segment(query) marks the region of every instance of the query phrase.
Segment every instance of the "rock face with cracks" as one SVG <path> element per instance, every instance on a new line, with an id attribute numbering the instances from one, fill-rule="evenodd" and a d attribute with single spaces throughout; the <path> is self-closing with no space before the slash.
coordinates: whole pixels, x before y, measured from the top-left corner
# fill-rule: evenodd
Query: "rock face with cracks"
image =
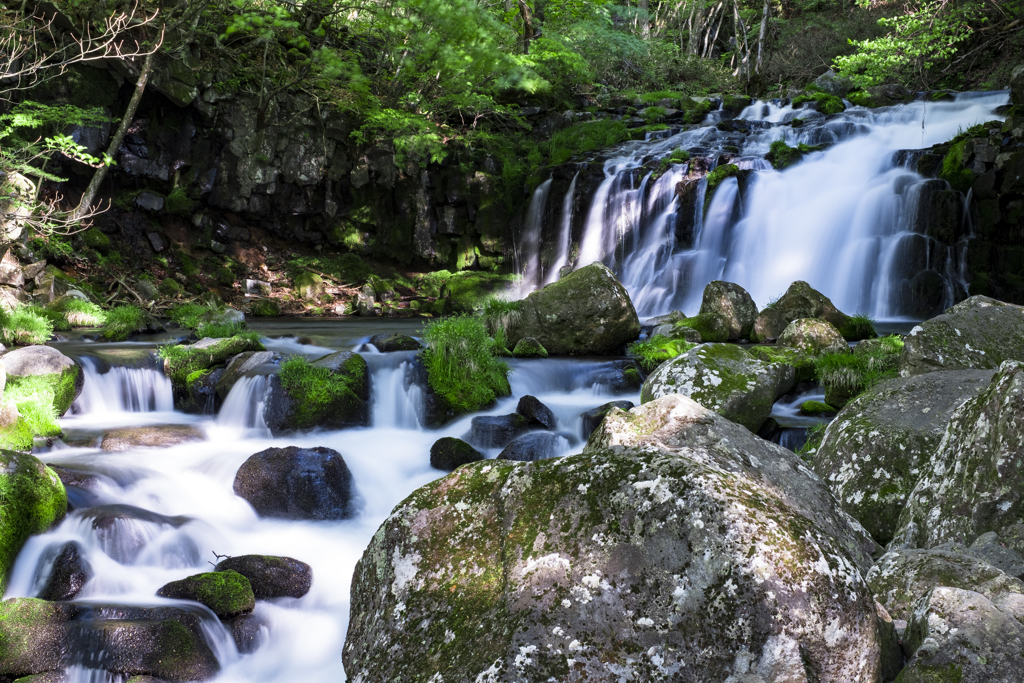
<path id="1" fill-rule="evenodd" d="M 581 455 L 530 463 L 479 462 L 419 489 L 397 507 L 372 540 L 354 572 L 350 628 L 342 658 L 352 682 L 390 680 L 448 682 L 477 681 L 877 681 L 880 671 L 880 647 L 875 604 L 858 568 L 871 561 L 858 543 L 867 536 L 850 525 L 819 480 L 790 452 L 767 443 L 682 396 L 668 396 L 627 414 L 613 411 Z M 812 498 L 825 507 L 815 517 Z"/>

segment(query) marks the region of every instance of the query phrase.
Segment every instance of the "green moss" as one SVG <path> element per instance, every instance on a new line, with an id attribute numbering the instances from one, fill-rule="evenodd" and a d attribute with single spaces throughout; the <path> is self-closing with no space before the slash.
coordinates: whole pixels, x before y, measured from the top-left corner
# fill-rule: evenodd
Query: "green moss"
<path id="1" fill-rule="evenodd" d="M 519 340 L 512 352 L 512 356 L 519 358 L 547 358 L 549 354 L 545 348 L 537 340 L 530 338 L 524 338 Z"/>
<path id="2" fill-rule="evenodd" d="M 802 414 L 814 416 L 822 416 L 835 414 L 837 410 L 831 406 L 824 402 L 812 400 L 808 400 L 801 404 L 800 411 Z"/>
<path id="3" fill-rule="evenodd" d="M 852 354 L 846 353 L 825 354 L 816 360 L 816 376 L 826 391 L 826 402 L 840 407 L 855 396 L 885 380 L 898 376 L 897 366 L 903 347 L 903 339 L 896 334 L 882 339 L 860 342 L 863 347 Z"/>
<path id="4" fill-rule="evenodd" d="M 963 671 L 961 665 L 954 663 L 929 665 L 918 661 L 911 667 L 904 668 L 896 678 L 894 683 L 961 683 L 963 679 Z"/>
<path id="5" fill-rule="evenodd" d="M 109 311 L 102 332 L 104 338 L 109 341 L 123 341 L 146 327 L 146 315 L 140 308 L 130 305 L 121 305 Z"/>
<path id="6" fill-rule="evenodd" d="M 169 214 L 185 217 L 189 216 L 192 212 L 195 206 L 195 202 L 187 195 L 184 188 L 179 186 L 172 191 L 165 199 L 165 209 Z"/>
<path id="7" fill-rule="evenodd" d="M 974 182 L 975 175 L 971 170 L 964 167 L 964 156 L 967 139 L 962 139 L 952 145 L 943 160 L 939 177 L 947 181 L 953 189 L 966 193 Z"/>
<path id="8" fill-rule="evenodd" d="M 171 582 L 160 589 L 159 596 L 193 600 L 207 606 L 220 617 L 226 618 L 250 612 L 254 609 L 255 600 L 249 579 L 234 570 L 199 573 L 178 581 Z"/>
<path id="9" fill-rule="evenodd" d="M 698 102 L 689 97 L 684 97 L 681 101 L 682 108 L 685 110 L 684 123 L 692 125 L 701 124 L 713 108 L 710 99 L 705 99 Z"/>
<path id="10" fill-rule="evenodd" d="M 4 403 L 14 403 L 20 416 L 15 424 L 0 430 L 0 448 L 9 448 L 15 450 L 31 450 L 34 437 L 58 437 L 62 432 L 57 418 L 69 408 L 74 396 L 74 382 L 79 369 L 75 366 L 61 375 L 51 374 L 21 377 L 9 375 L 4 392 Z"/>
<path id="11" fill-rule="evenodd" d="M 796 383 L 811 381 L 816 378 L 815 359 L 792 348 L 775 346 L 756 346 L 749 349 L 750 355 L 766 361 L 791 365 L 795 368 L 795 379 Z"/>
<path id="12" fill-rule="evenodd" d="M 30 535 L 43 533 L 66 514 L 67 500 L 65 489 L 57 475 L 33 456 L 9 450 L 0 450 L 0 592 L 5 591 L 10 571 L 21 548 Z M 0 638 L 0 660 L 9 645 Z"/>
<path id="13" fill-rule="evenodd" d="M 212 369 L 200 369 L 202 370 L 197 370 L 189 374 L 186 378 L 185 383 L 190 386 L 197 382 L 201 380 L 212 372 Z"/>
<path id="14" fill-rule="evenodd" d="M 697 345 L 681 339 L 671 339 L 662 335 L 657 335 L 649 339 L 635 342 L 627 347 L 627 354 L 636 358 L 641 367 L 647 372 L 652 372 L 661 363 L 676 357 Z"/>
<path id="15" fill-rule="evenodd" d="M 278 376 L 282 386 L 294 403 L 294 428 L 307 429 L 317 425 L 326 409 L 336 410 L 341 406 L 340 412 L 351 413 L 362 403 L 363 383 L 367 373 L 365 360 L 359 354 L 352 354 L 336 371 L 312 364 L 303 356 L 292 356 L 283 362 Z"/>
<path id="16" fill-rule="evenodd" d="M 106 254 L 109 250 L 110 246 L 110 239 L 102 232 L 96 228 L 90 228 L 83 232 L 82 236 L 86 246 L 102 254 Z"/>
<path id="17" fill-rule="evenodd" d="M 769 152 L 764 158 L 770 162 L 775 169 L 780 170 L 784 169 L 796 163 L 802 159 L 803 154 L 799 148 L 789 147 L 783 139 L 779 139 L 772 143 Z"/>
<path id="18" fill-rule="evenodd" d="M 721 324 L 713 314 L 708 313 L 704 313 L 692 317 L 683 319 L 678 321 L 673 324 L 674 327 L 683 327 L 692 329 L 698 332 L 701 336 L 702 342 L 724 342 L 728 341 L 728 330 L 727 326 Z"/>
<path id="19" fill-rule="evenodd" d="M 573 157 L 583 153 L 612 146 L 629 139 L 630 135 L 625 123 L 608 119 L 585 122 L 556 132 L 551 137 L 548 162 L 551 166 L 564 163 Z"/>
<path id="20" fill-rule="evenodd" d="M 250 311 L 252 315 L 259 317 L 271 317 L 281 315 L 280 307 L 274 299 L 261 299 L 254 302 L 251 306 Z"/>
<path id="21" fill-rule="evenodd" d="M 847 100 L 851 102 L 852 105 L 870 108 L 875 108 L 880 106 L 872 96 L 867 92 L 863 90 L 860 90 L 847 93 Z"/>
<path id="22" fill-rule="evenodd" d="M 6 345 L 23 344 L 43 344 L 51 338 L 53 333 L 53 324 L 47 315 L 39 309 L 31 307 L 19 307 L 9 311 L 0 307 L 0 341 Z"/>
<path id="23" fill-rule="evenodd" d="M 643 110 L 643 118 L 649 123 L 653 123 L 661 121 L 668 113 L 666 108 L 658 106 L 649 106 Z"/>
<path id="24" fill-rule="evenodd" d="M 449 405 L 458 412 L 473 412 L 490 406 L 498 396 L 508 396 L 512 392 L 508 380 L 509 366 L 496 356 L 496 342 L 489 337 L 484 321 L 479 317 L 456 316 L 431 323 L 424 329 L 423 336 L 426 347 L 422 353 L 423 361 L 427 370 L 429 386 Z"/>
<path id="25" fill-rule="evenodd" d="M 812 102 L 817 102 L 817 111 L 826 115 L 836 114 L 845 110 L 845 106 L 841 98 L 821 92 L 815 92 L 801 95 L 793 99 L 792 104 L 797 105 Z"/>
<path id="26" fill-rule="evenodd" d="M 265 350 L 256 332 L 237 334 L 231 337 L 218 339 L 212 344 L 202 347 L 191 345 L 173 345 L 161 347 L 159 352 L 164 361 L 164 371 L 176 389 L 183 390 L 187 385 L 188 377 L 195 372 L 224 364 L 230 357 L 246 351 L 260 351 Z"/>
<path id="27" fill-rule="evenodd" d="M 734 177 L 738 174 L 739 170 L 738 166 L 734 164 L 726 164 L 718 167 L 707 174 L 707 193 L 709 197 L 717 187 L 722 182 L 727 178 Z"/>
<path id="28" fill-rule="evenodd" d="M 517 279 L 515 275 L 487 273 L 476 271 L 451 274 L 441 289 L 440 296 L 451 300 L 452 308 L 456 313 L 468 313 L 484 309 L 488 301 L 492 300 L 497 294 L 506 290 L 511 283 Z"/>
<path id="29" fill-rule="evenodd" d="M 168 296 L 174 297 L 179 295 L 183 292 L 183 288 L 179 282 L 173 278 L 168 277 L 162 280 L 159 286 L 159 291 Z"/>

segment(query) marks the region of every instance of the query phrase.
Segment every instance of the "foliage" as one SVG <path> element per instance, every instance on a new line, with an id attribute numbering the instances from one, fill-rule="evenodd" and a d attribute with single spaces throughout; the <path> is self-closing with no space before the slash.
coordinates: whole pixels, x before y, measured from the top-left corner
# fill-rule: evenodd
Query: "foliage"
<path id="1" fill-rule="evenodd" d="M 770 149 L 764 158 L 770 162 L 776 170 L 782 170 L 796 163 L 802 158 L 802 154 L 799 149 L 788 146 L 784 139 L 781 138 L 771 143 Z"/>
<path id="2" fill-rule="evenodd" d="M 123 341 L 146 327 L 146 313 L 136 306 L 128 305 L 123 305 L 111 309 L 107 314 L 102 333 L 104 338 L 109 341 Z"/>
<path id="3" fill-rule="evenodd" d="M 0 307 L 0 341 L 6 345 L 19 344 L 43 344 L 51 338 L 53 333 L 53 324 L 46 314 L 35 307 L 28 307 L 21 306 L 9 311 Z"/>
<path id="4" fill-rule="evenodd" d="M 710 200 L 713 190 L 727 178 L 736 176 L 740 170 L 736 164 L 724 164 L 716 168 L 706 175 L 707 183 L 707 196 Z"/>
<path id="5" fill-rule="evenodd" d="M 59 313 L 69 327 L 100 327 L 106 322 L 106 314 L 100 306 L 91 302 L 72 297 L 62 297 L 50 305 L 49 309 L 54 312 Z"/>
<path id="6" fill-rule="evenodd" d="M 939 177 L 947 181 L 953 189 L 966 193 L 974 182 L 974 173 L 969 169 L 964 167 L 963 160 L 965 147 L 967 143 L 967 139 L 962 139 L 950 146 L 949 150 L 943 159 Z"/>
<path id="7" fill-rule="evenodd" d="M 350 285 L 359 285 L 366 281 L 372 272 L 369 267 L 358 254 L 347 253 L 338 255 L 310 256 L 294 256 L 286 262 L 286 267 L 290 277 L 294 278 L 303 272 L 315 271 L 332 277 Z"/>
<path id="8" fill-rule="evenodd" d="M 835 353 L 823 355 L 816 360 L 816 375 L 823 386 L 837 388 L 854 396 L 873 387 L 883 380 L 898 376 L 897 367 L 903 348 L 903 339 L 897 335 L 893 335 L 862 343 L 864 348 L 852 353 Z"/>
<path id="9" fill-rule="evenodd" d="M 61 434 L 56 407 L 56 384 L 49 376 L 38 375 L 10 379 L 4 390 L 4 403 L 12 403 L 17 406 L 20 417 L 17 432 L 24 432 L 20 436 L 20 440 L 24 441 L 26 436 L 30 449 L 32 436 L 53 437 Z M 4 434 L 5 439 L 18 436 Z"/>
<path id="10" fill-rule="evenodd" d="M 579 124 L 556 132 L 551 138 L 550 147 L 549 164 L 556 165 L 563 163 L 575 156 L 587 152 L 611 146 L 631 138 L 624 122 L 604 119 Z"/>
<path id="11" fill-rule="evenodd" d="M 480 410 L 492 404 L 497 396 L 507 396 L 511 392 L 507 377 L 510 370 L 507 364 L 496 356 L 496 342 L 489 337 L 483 319 L 471 316 L 457 316 L 436 321 L 427 325 L 423 332 L 423 337 L 426 347 L 423 352 L 423 361 L 428 373 L 429 386 L 450 405 L 461 413 Z"/>
<path id="12" fill-rule="evenodd" d="M 857 314 L 850 317 L 848 321 L 838 329 L 844 338 L 849 341 L 854 341 L 868 339 L 877 337 L 874 327 L 874 320 L 865 314 Z"/>
<path id="13" fill-rule="evenodd" d="M 650 373 L 662 363 L 679 356 L 697 345 L 681 339 L 672 339 L 659 334 L 649 339 L 635 342 L 629 345 L 627 349 L 627 354 L 636 358 L 638 362 L 645 372 Z"/>
<path id="14" fill-rule="evenodd" d="M 485 322 L 488 331 L 501 348 L 505 348 L 507 338 L 512 328 L 521 320 L 521 301 L 504 299 L 500 297 L 493 297 L 485 302 L 482 317 Z"/>

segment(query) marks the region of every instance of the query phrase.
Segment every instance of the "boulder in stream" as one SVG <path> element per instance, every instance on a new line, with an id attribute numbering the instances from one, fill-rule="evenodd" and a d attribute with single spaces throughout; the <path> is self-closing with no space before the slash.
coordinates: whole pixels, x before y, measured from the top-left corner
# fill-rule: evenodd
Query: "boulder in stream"
<path id="1" fill-rule="evenodd" d="M 470 432 L 466 437 L 466 441 L 477 448 L 489 449 L 494 448 L 502 448 L 513 439 L 531 429 L 531 420 L 517 413 L 507 415 L 497 416 L 480 416 L 472 418 Z"/>
<path id="2" fill-rule="evenodd" d="M 0 489 L 3 493 L 2 511 L 3 515 L 0 524 L 0 591 L 6 590 L 9 574 L 22 547 L 31 535 L 43 533 L 65 516 L 67 508 L 67 496 L 64 486 L 54 471 L 47 467 L 38 459 L 28 454 L 0 449 Z"/>
<path id="3" fill-rule="evenodd" d="M 537 425 L 545 429 L 552 430 L 557 429 L 557 421 L 552 411 L 536 397 L 528 395 L 523 397 L 518 401 L 516 412 L 529 420 L 531 424 Z"/>
<path id="4" fill-rule="evenodd" d="M 293 357 L 282 363 L 281 372 L 272 377 L 270 395 L 264 411 L 264 420 L 274 435 L 315 428 L 334 429 L 368 425 L 370 418 L 370 377 L 366 361 L 358 354 L 340 350 L 310 363 L 303 357 Z"/>
<path id="5" fill-rule="evenodd" d="M 469 444 L 462 440 L 454 437 L 441 437 L 430 448 L 430 463 L 432 467 L 443 471 L 450 472 L 462 465 L 484 459 L 483 455 Z"/>
<path id="6" fill-rule="evenodd" d="M 2 356 L 3 363 L 6 373 L 6 385 L 12 388 L 24 383 L 34 383 L 32 389 L 37 392 L 41 390 L 51 392 L 53 405 L 58 416 L 63 416 L 81 392 L 84 385 L 84 375 L 78 363 L 51 346 L 35 345 L 9 351 Z"/>
<path id="7" fill-rule="evenodd" d="M 223 401 L 216 391 L 217 386 L 225 371 L 224 367 L 212 369 L 199 370 L 189 375 L 186 381 L 185 397 L 177 402 L 176 408 L 186 413 L 214 415 L 218 413 Z"/>
<path id="8" fill-rule="evenodd" d="M 624 411 L 628 411 L 636 406 L 632 401 L 620 400 L 606 403 L 585 412 L 581 415 L 581 435 L 585 440 L 589 438 L 592 433 L 601 423 L 607 414 L 614 408 Z"/>
<path id="9" fill-rule="evenodd" d="M 231 389 L 243 376 L 261 366 L 271 363 L 275 357 L 274 352 L 264 351 L 247 351 L 233 357 L 217 380 L 215 385 L 217 395 L 222 401 L 226 399 Z"/>
<path id="10" fill-rule="evenodd" d="M 374 536 L 354 571 L 350 628 L 342 655 L 346 671 L 354 680 L 426 680 L 440 671 L 458 672 L 453 680 L 668 680 L 725 681 L 739 671 L 751 680 L 878 681 L 881 649 L 875 604 L 859 569 L 870 565 L 863 530 L 856 531 L 821 482 L 789 451 L 764 441 L 683 396 L 673 394 L 626 413 L 613 411 L 582 454 L 528 463 L 488 461 L 471 464 L 419 489 L 401 503 Z"/>
<path id="11" fill-rule="evenodd" d="M 522 337 L 516 344 L 512 352 L 512 356 L 516 358 L 547 358 L 549 354 L 542 344 L 532 337 Z"/>
<path id="12" fill-rule="evenodd" d="M 250 654 L 256 651 L 263 642 L 263 625 L 259 617 L 253 614 L 245 614 L 231 619 L 228 623 L 233 639 L 240 654 Z"/>
<path id="13" fill-rule="evenodd" d="M 818 356 L 831 353 L 850 353 L 850 348 L 843 336 L 835 326 L 825 320 L 810 318 L 796 320 L 790 323 L 779 336 L 777 342 L 777 346 L 792 348 L 799 353 L 809 356 Z"/>
<path id="14" fill-rule="evenodd" d="M 525 462 L 551 458 L 565 451 L 569 443 L 565 437 L 559 434 L 547 431 L 526 433 L 512 440 L 501 452 L 497 457 L 500 460 L 507 460 Z"/>
<path id="15" fill-rule="evenodd" d="M 733 283 L 721 281 L 712 281 L 704 289 L 699 315 L 704 316 L 713 316 L 724 319 L 728 340 L 737 340 L 749 338 L 758 314 L 757 307 L 751 296 L 741 287 Z M 715 341 L 708 339 L 702 341 Z"/>
<path id="16" fill-rule="evenodd" d="M 283 597 L 301 598 L 309 591 L 313 579 L 311 567 L 307 564 L 292 558 L 262 555 L 243 555 L 220 560 L 215 568 L 215 572 L 233 571 L 245 577 L 249 582 L 256 599 L 269 599 Z"/>
<path id="17" fill-rule="evenodd" d="M 325 520 L 346 519 L 354 515 L 355 490 L 353 477 L 341 454 L 326 447 L 302 448 L 291 446 L 284 448 L 270 448 L 250 456 L 237 471 L 233 486 L 235 493 L 249 502 L 260 517 Z"/>
<path id="18" fill-rule="evenodd" d="M 252 612 L 255 606 L 255 598 L 249 580 L 239 572 L 229 569 L 197 574 L 166 584 L 157 591 L 158 597 L 195 601 L 207 606 L 221 619 L 227 619 Z"/>
<path id="19" fill-rule="evenodd" d="M 376 334 L 369 339 L 369 343 L 375 346 L 380 353 L 385 353 L 401 351 L 415 351 L 422 348 L 422 344 L 411 336 L 400 334 Z"/>
<path id="20" fill-rule="evenodd" d="M 264 347 L 259 341 L 248 336 L 239 335 L 225 338 L 204 338 L 190 345 L 180 345 L 169 348 L 164 358 L 164 373 L 171 381 L 176 393 L 181 394 L 185 389 L 189 377 L 195 372 L 222 366 L 232 357 L 247 351 L 265 351 Z"/>
<path id="21" fill-rule="evenodd" d="M 640 323 L 626 290 L 607 267 L 600 263 L 592 263 L 531 294 L 520 303 L 518 320 L 514 320 L 508 331 L 508 341 L 512 346 L 524 337 L 532 337 L 552 355 L 596 355 L 615 354 L 627 343 L 634 341 L 640 334 Z"/>
<path id="22" fill-rule="evenodd" d="M 761 311 L 755 322 L 751 339 L 755 341 L 765 341 L 777 339 L 791 322 L 799 319 L 814 318 L 825 320 L 841 331 L 850 324 L 850 317 L 839 311 L 826 296 L 815 290 L 805 281 L 795 281 L 788 289 L 784 295 Z"/>
<path id="23" fill-rule="evenodd" d="M 119 452 L 143 447 L 164 448 L 181 444 L 206 440 L 206 436 L 202 429 L 193 425 L 155 425 L 139 427 L 128 427 L 115 429 L 105 432 L 101 445 L 102 450 L 110 452 Z"/>
<path id="24" fill-rule="evenodd" d="M 91 566 L 84 556 L 84 548 L 76 541 L 69 541 L 62 546 L 53 561 L 51 572 L 38 598 L 50 601 L 66 601 L 71 600 L 79 593 L 86 583 L 94 574 Z"/>
<path id="25" fill-rule="evenodd" d="M 0 676 L 11 680 L 24 676 L 64 669 L 68 664 L 68 646 L 72 631 L 68 623 L 78 614 L 78 607 L 71 603 L 52 602 L 31 598 L 11 598 L 0 603 Z"/>

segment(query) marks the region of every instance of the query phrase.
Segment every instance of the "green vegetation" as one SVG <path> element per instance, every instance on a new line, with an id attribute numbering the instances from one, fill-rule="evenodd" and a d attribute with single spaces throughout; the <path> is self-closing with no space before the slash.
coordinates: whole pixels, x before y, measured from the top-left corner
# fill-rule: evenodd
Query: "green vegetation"
<path id="1" fill-rule="evenodd" d="M 676 328 L 689 328 L 696 331 L 700 334 L 702 342 L 723 342 L 728 341 L 728 328 L 717 315 L 709 313 L 704 313 L 677 321 L 672 326 Z"/>
<path id="2" fill-rule="evenodd" d="M 661 363 L 679 356 L 697 345 L 681 339 L 671 339 L 662 335 L 657 335 L 649 339 L 632 343 L 627 347 L 627 354 L 635 358 L 645 372 L 651 373 Z"/>
<path id="3" fill-rule="evenodd" d="M 805 415 L 816 416 L 825 416 L 834 415 L 837 411 L 836 409 L 824 402 L 812 400 L 808 400 L 801 404 L 800 408 L 800 412 Z"/>
<path id="4" fill-rule="evenodd" d="M 69 328 L 82 327 L 98 327 L 103 326 L 107 318 L 106 312 L 97 304 L 72 297 L 61 297 L 47 308 L 51 311 L 58 314 L 60 318 Z"/>
<path id="5" fill-rule="evenodd" d="M 28 451 L 32 449 L 34 437 L 51 437 L 60 436 L 62 432 L 58 422 L 59 412 L 57 406 L 58 402 L 70 404 L 65 387 L 60 378 L 50 375 L 38 375 L 23 377 L 9 377 L 4 391 L 3 402 L 13 404 L 18 408 L 19 419 L 11 426 L 0 430 L 0 447 L 15 450 Z M 74 375 L 71 379 L 72 385 L 72 398 Z"/>
<path id="6" fill-rule="evenodd" d="M 0 529 L 0 592 L 6 589 L 10 571 L 19 552 L 29 536 L 46 532 L 53 525 L 65 516 L 67 509 L 67 496 L 63 485 L 55 473 L 31 455 L 8 451 L 0 453 Z M 0 613 L 0 621 L 12 618 L 11 609 L 16 607 L 13 600 L 4 602 L 7 611 Z M 5 655 L 18 646 L 7 639 L 4 643 Z M 35 601 L 41 606 L 46 606 L 43 601 Z"/>
<path id="7" fill-rule="evenodd" d="M 841 353 L 825 354 L 816 360 L 816 376 L 826 391 L 826 402 L 834 406 L 840 407 L 858 394 L 871 388 L 880 382 L 898 376 L 897 367 L 904 343 L 898 334 L 861 342 L 852 353 Z"/>
<path id="8" fill-rule="evenodd" d="M 710 199 L 715 189 L 727 178 L 734 177 L 738 174 L 739 170 L 738 166 L 734 164 L 725 164 L 718 167 L 706 175 L 707 183 L 707 197 Z"/>
<path id="9" fill-rule="evenodd" d="M 314 427 L 325 410 L 348 413 L 362 402 L 361 394 L 366 372 L 366 361 L 357 354 L 352 354 L 336 371 L 310 363 L 305 356 L 293 356 L 282 362 L 279 377 L 282 386 L 294 403 L 294 427 L 301 429 Z"/>
<path id="10" fill-rule="evenodd" d="M 527 337 L 518 341 L 515 347 L 512 351 L 512 356 L 518 358 L 547 358 L 549 354 L 542 344 L 535 339 Z"/>
<path id="11" fill-rule="evenodd" d="M 193 330 L 199 338 L 213 338 L 217 339 L 241 336 L 251 338 L 254 333 L 246 333 L 247 327 L 244 321 L 234 322 L 226 321 L 218 318 L 224 316 L 227 309 L 223 306 L 213 306 L 194 303 L 189 303 L 176 306 L 170 309 L 168 314 L 172 321 L 183 328 Z M 257 335 L 253 338 L 258 341 Z"/>
<path id="12" fill-rule="evenodd" d="M 865 314 L 857 314 L 850 317 L 846 323 L 839 328 L 840 332 L 845 339 L 849 341 L 859 341 L 874 338 L 878 336 L 874 328 L 874 320 Z"/>
<path id="13" fill-rule="evenodd" d="M 800 149 L 788 146 L 784 139 L 780 139 L 772 143 L 769 151 L 765 158 L 777 170 L 782 170 L 796 163 L 801 160 L 803 155 Z"/>
<path id="14" fill-rule="evenodd" d="M 964 167 L 964 155 L 967 139 L 963 138 L 952 144 L 942 162 L 942 166 L 939 176 L 948 182 L 953 189 L 967 193 L 974 181 L 974 173 L 969 169 Z"/>
<path id="15" fill-rule="evenodd" d="M 795 105 L 813 102 L 817 102 L 817 111 L 823 114 L 828 115 L 839 113 L 845 110 L 845 106 L 841 98 L 821 92 L 812 92 L 799 96 L 793 99 L 792 103 Z"/>
<path id="16" fill-rule="evenodd" d="M 146 328 L 146 313 L 138 307 L 130 305 L 122 305 L 110 310 L 103 327 L 103 337 L 109 341 L 125 341 L 132 335 Z"/>
<path id="17" fill-rule="evenodd" d="M 159 348 L 160 357 L 164 359 L 164 371 L 176 389 L 182 389 L 187 386 L 188 377 L 197 371 L 215 367 L 224 364 L 230 357 L 246 351 L 260 351 L 265 350 L 256 332 L 245 332 L 231 337 L 219 339 L 211 343 L 201 345 L 167 345 Z"/>
<path id="18" fill-rule="evenodd" d="M 169 583 L 160 589 L 157 594 L 166 597 L 193 600 L 208 607 L 221 618 L 228 618 L 253 611 L 255 604 L 255 599 L 250 582 L 244 575 L 232 570 L 202 573 Z"/>
<path id="19" fill-rule="evenodd" d="M 470 412 L 483 409 L 491 405 L 497 397 L 510 395 L 511 390 L 508 380 L 509 366 L 496 355 L 498 344 L 489 337 L 484 321 L 479 317 L 457 316 L 436 321 L 426 326 L 423 332 L 423 337 L 426 347 L 422 353 L 430 387 L 449 405 L 458 412 Z"/>
<path id="20" fill-rule="evenodd" d="M 0 307 L 0 341 L 6 345 L 20 344 L 18 345 L 43 344 L 52 337 L 54 326 L 48 315 L 35 307 L 22 306 L 9 311 Z"/>
<path id="21" fill-rule="evenodd" d="M 630 134 L 623 122 L 611 120 L 600 120 L 596 121 L 585 122 L 557 132 L 551 137 L 548 164 L 555 165 L 563 163 L 575 156 L 591 151 L 608 147 L 630 139 Z"/>

